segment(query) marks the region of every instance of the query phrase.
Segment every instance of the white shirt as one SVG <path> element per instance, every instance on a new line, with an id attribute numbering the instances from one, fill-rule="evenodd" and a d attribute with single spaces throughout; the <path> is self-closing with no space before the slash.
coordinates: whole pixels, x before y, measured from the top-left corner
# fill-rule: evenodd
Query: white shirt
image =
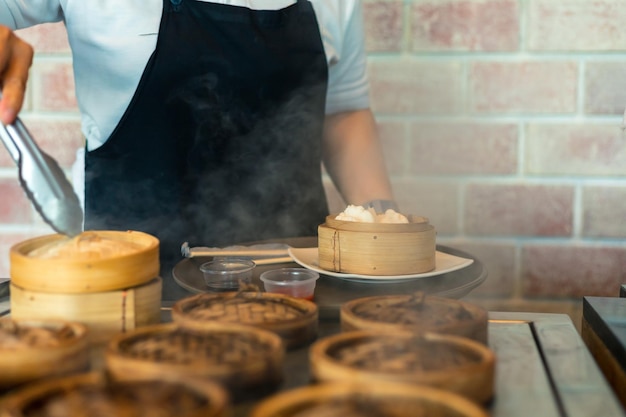
<path id="1" fill-rule="evenodd" d="M 102 145 L 110 135 L 127 107 L 135 91 L 146 64 L 155 47 L 162 10 L 163 0 L 3 0 L 0 4 L 0 23 L 15 29 L 23 28 L 40 23 L 64 21 L 72 51 L 77 100 L 81 114 L 82 131 L 87 139 L 88 150 L 93 150 Z M 329 79 L 326 108 L 327 115 L 342 111 L 368 108 L 369 102 L 360 0 L 311 0 L 316 14 L 329 67 Z M 184 0 L 189 1 L 206 1 L 258 9 L 280 9 L 293 4 L 296 0 Z"/>

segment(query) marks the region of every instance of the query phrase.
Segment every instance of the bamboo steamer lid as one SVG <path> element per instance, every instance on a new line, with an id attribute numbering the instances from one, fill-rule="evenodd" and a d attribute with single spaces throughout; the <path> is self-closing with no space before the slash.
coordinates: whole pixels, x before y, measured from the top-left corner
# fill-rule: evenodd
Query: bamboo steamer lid
<path id="1" fill-rule="evenodd" d="M 79 323 L 48 319 L 38 320 L 19 320 L 12 318 L 1 318 L 0 323 L 0 389 L 5 389 L 46 377 L 86 371 L 89 367 L 89 356 L 87 338 L 87 327 Z"/>
<path id="2" fill-rule="evenodd" d="M 464 396 L 480 404 L 485 403 L 493 397 L 494 389 L 495 355 L 490 349 L 481 343 L 462 337 L 432 333 L 418 334 L 407 332 L 352 331 L 327 337 L 314 343 L 310 350 L 311 374 L 316 381 L 329 382 L 355 382 L 359 381 L 374 384 L 384 381 L 420 384 L 451 391 Z"/>
<path id="3" fill-rule="evenodd" d="M 172 310 L 173 321 L 178 323 L 183 327 L 188 321 L 198 325 L 214 321 L 252 325 L 276 333 L 282 338 L 286 348 L 291 349 L 308 343 L 317 337 L 318 325 L 318 309 L 316 304 L 310 301 L 280 294 L 259 292 L 231 292 L 227 293 L 205 293 L 186 298 L 174 304 Z"/>
<path id="4" fill-rule="evenodd" d="M 347 383 L 343 382 L 323 383 L 295 389 L 272 396 L 262 401 L 251 410 L 250 417 L 378 417 L 407 417 L 426 416 L 449 417 L 488 417 L 486 410 L 472 401 L 451 392 L 429 387 L 382 381 L 375 384 L 363 383 Z"/>
<path id="5" fill-rule="evenodd" d="M 436 230 L 425 217 L 409 216 L 409 223 L 370 223 L 336 220 L 336 215 L 328 215 L 324 224 L 318 226 L 318 238 L 319 266 L 326 270 L 344 273 L 385 276 L 394 275 L 416 274 L 431 271 L 435 268 L 436 240 Z"/>
<path id="6" fill-rule="evenodd" d="M 161 319 L 161 296 L 162 280 L 159 276 L 149 282 L 135 287 L 118 290 L 95 293 L 72 293 L 64 294 L 43 292 L 23 289 L 11 281 L 10 288 L 11 295 L 10 304 L 12 317 L 16 319 L 40 319 L 53 318 L 79 322 L 85 324 L 89 330 L 88 339 L 90 344 L 100 344 L 105 343 L 116 334 L 143 326 L 159 323 Z"/>
<path id="7" fill-rule="evenodd" d="M 422 291 L 411 294 L 367 297 L 357 299 L 344 303 L 339 311 L 342 331 L 359 330 L 431 332 L 455 335 L 472 339 L 487 345 L 488 333 L 488 312 L 479 306 L 458 300 L 434 296 L 426 296 Z"/>
<path id="8" fill-rule="evenodd" d="M 285 352 L 281 338 L 274 333 L 251 326 L 232 323 L 213 322 L 195 326 L 188 322 L 184 327 L 176 323 L 170 323 L 141 328 L 116 337 L 110 342 L 105 351 L 105 367 L 114 378 L 120 380 L 131 380 L 141 377 L 151 377 L 156 378 L 172 374 L 188 377 L 208 378 L 217 381 L 227 388 L 233 397 L 240 398 L 249 389 L 272 389 L 282 381 L 282 364 Z"/>
<path id="9" fill-rule="evenodd" d="M 105 417 L 117 416 L 132 417 L 146 416 L 175 417 L 225 417 L 231 415 L 228 396 L 224 389 L 211 381 L 177 378 L 166 375 L 159 379 L 130 381 L 116 381 L 108 379 L 103 373 L 90 372 L 66 377 L 38 381 L 12 393 L 5 397 L 0 404 L 0 416 L 25 417 L 35 415 L 42 417 L 72 416 Z"/>
<path id="10" fill-rule="evenodd" d="M 135 231 L 87 231 L 72 239 L 60 234 L 42 236 L 24 241 L 13 246 L 10 250 L 10 273 L 12 282 L 22 288 L 44 292 L 63 293 L 92 293 L 115 290 L 136 286 L 147 282 L 159 275 L 159 242 L 157 238 L 146 233 Z M 67 242 L 68 245 L 86 245 L 98 238 L 110 244 L 109 249 L 118 241 L 120 247 L 133 248 L 124 251 L 119 255 L 114 254 L 98 256 L 97 253 L 77 250 L 76 254 L 58 258 L 49 258 L 31 255 L 40 248 Z"/>

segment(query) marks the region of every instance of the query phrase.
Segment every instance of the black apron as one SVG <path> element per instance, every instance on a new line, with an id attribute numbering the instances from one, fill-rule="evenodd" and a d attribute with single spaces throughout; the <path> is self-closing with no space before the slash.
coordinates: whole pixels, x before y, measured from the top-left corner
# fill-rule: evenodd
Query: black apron
<path id="1" fill-rule="evenodd" d="M 300 1 L 284 9 L 268 11 L 189 0 L 165 0 L 156 48 L 147 65 L 131 103 L 110 138 L 99 148 L 86 154 L 85 191 L 85 230 L 140 230 L 160 238 L 161 272 L 164 277 L 164 298 L 172 299 L 171 269 L 181 258 L 180 245 L 187 240 L 191 245 L 221 246 L 264 239 L 299 236 L 314 236 L 328 212 L 321 176 L 321 143 L 327 81 L 327 63 L 314 10 L 309 1 Z"/>

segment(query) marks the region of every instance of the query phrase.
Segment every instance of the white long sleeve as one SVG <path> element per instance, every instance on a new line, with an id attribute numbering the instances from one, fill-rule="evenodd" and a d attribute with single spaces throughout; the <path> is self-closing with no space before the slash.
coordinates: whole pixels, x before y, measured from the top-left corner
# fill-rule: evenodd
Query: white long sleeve
<path id="1" fill-rule="evenodd" d="M 0 3 L 0 22 L 13 28 L 21 28 L 44 22 L 64 21 L 72 51 L 77 100 L 81 111 L 82 129 L 90 149 L 95 149 L 103 144 L 110 135 L 126 109 L 135 91 L 146 64 L 155 47 L 162 10 L 162 0 L 5 0 Z M 360 0 L 313 0 L 312 4 L 316 13 L 329 66 L 329 83 L 327 97 L 327 113 L 366 108 L 369 104 L 365 54 L 363 43 Z M 292 4 L 295 0 L 223 0 L 215 2 L 258 9 L 278 9 Z"/>

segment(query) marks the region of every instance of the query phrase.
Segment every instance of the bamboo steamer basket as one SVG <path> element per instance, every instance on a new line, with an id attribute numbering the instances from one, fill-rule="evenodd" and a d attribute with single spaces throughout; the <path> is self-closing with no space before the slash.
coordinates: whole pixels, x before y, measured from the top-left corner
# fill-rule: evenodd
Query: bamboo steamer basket
<path id="1" fill-rule="evenodd" d="M 227 293 L 204 293 L 183 299 L 174 304 L 172 308 L 172 320 L 182 326 L 189 322 L 199 325 L 216 321 L 230 323 L 237 323 L 250 325 L 274 332 L 282 338 L 286 348 L 291 349 L 307 344 L 317 337 L 318 325 L 318 308 L 316 304 L 310 301 L 281 294 L 258 292 L 231 292 Z"/>
<path id="2" fill-rule="evenodd" d="M 432 271 L 435 267 L 436 241 L 436 230 L 425 217 L 409 216 L 409 224 L 375 223 L 370 223 L 336 220 L 336 215 L 328 215 L 324 224 L 318 226 L 318 239 L 319 267 L 329 271 L 367 275 L 389 276 L 421 273 Z"/>
<path id="3" fill-rule="evenodd" d="M 66 377 L 38 381 L 8 395 L 0 403 L 0 417 L 26 417 L 35 415 L 41 417 L 71 416 L 76 417 L 146 416 L 173 417 L 224 417 L 232 415 L 228 395 L 222 387 L 210 381 L 178 378 L 164 375 L 159 379 L 130 381 L 116 381 L 108 379 L 103 373 L 90 372 Z"/>
<path id="4" fill-rule="evenodd" d="M 176 375 L 211 379 L 220 383 L 229 390 L 233 398 L 240 399 L 245 396 L 247 390 L 257 390 L 261 391 L 273 389 L 282 381 L 282 367 L 285 351 L 281 338 L 273 332 L 242 324 L 213 322 L 195 326 L 189 322 L 183 327 L 176 323 L 170 323 L 147 327 L 115 337 L 108 345 L 104 355 L 106 369 L 117 380 L 133 380 L 139 377 L 149 377 L 158 378 L 167 375 Z"/>
<path id="5" fill-rule="evenodd" d="M 97 293 L 71 293 L 65 294 L 45 292 L 23 289 L 11 281 L 10 290 L 11 294 L 10 303 L 12 317 L 16 319 L 38 319 L 53 318 L 79 322 L 84 324 L 89 328 L 88 339 L 90 344 L 102 344 L 107 342 L 116 334 L 147 325 L 159 323 L 161 319 L 161 296 L 162 280 L 159 276 L 149 282 L 135 287 Z"/>
<path id="6" fill-rule="evenodd" d="M 340 309 L 341 331 L 360 330 L 393 331 L 430 332 L 455 335 L 470 338 L 486 345 L 488 341 L 488 312 L 479 306 L 459 300 L 433 296 L 427 296 L 422 292 L 417 292 L 413 294 L 366 297 L 352 300 L 343 304 Z"/>
<path id="7" fill-rule="evenodd" d="M 64 375 L 86 371 L 89 367 L 89 356 L 87 338 L 87 327 L 79 323 L 48 319 L 42 320 L 18 320 L 3 317 L 0 321 L 0 391 L 42 378 L 58 375 Z"/>
<path id="8" fill-rule="evenodd" d="M 375 384 L 384 381 L 426 385 L 454 392 L 480 404 L 485 403 L 493 397 L 494 389 L 495 355 L 490 349 L 481 343 L 462 337 L 432 333 L 418 334 L 405 332 L 353 331 L 335 335 L 319 340 L 312 345 L 309 356 L 312 378 L 317 381 L 328 382 L 360 382 Z"/>
<path id="9" fill-rule="evenodd" d="M 48 259 L 29 256 L 33 251 L 46 245 L 70 238 L 60 234 L 48 235 L 27 240 L 10 247 L 10 269 L 11 281 L 20 288 L 42 292 L 71 294 L 80 293 L 93 293 L 123 289 L 143 284 L 159 276 L 159 242 L 157 238 L 146 233 L 135 231 L 88 231 L 73 239 L 78 239 L 94 236 L 139 246 L 138 251 L 122 255 L 92 259 L 78 256 L 59 259 Z"/>
<path id="10" fill-rule="evenodd" d="M 426 416 L 449 417 L 488 417 L 488 413 L 482 407 L 471 401 L 454 393 L 429 387 L 381 381 L 375 384 L 335 382 L 318 384 L 283 392 L 265 399 L 252 409 L 249 417 L 381 417 L 415 417 Z"/>

